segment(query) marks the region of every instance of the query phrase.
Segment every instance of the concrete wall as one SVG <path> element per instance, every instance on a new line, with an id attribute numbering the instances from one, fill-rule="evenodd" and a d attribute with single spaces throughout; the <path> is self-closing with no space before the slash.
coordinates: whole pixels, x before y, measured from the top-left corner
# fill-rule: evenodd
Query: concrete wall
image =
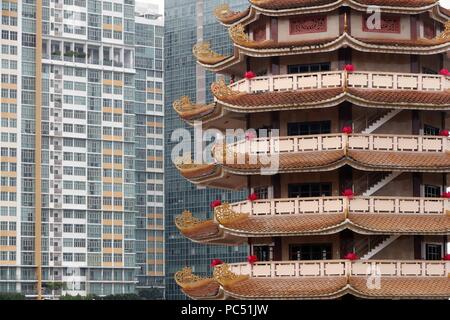
<path id="1" fill-rule="evenodd" d="M 411 66 L 410 57 L 407 55 L 400 55 L 390 54 L 359 52 L 361 51 L 352 50 L 352 64 L 355 66 L 356 70 L 365 71 L 393 72 L 406 73 L 411 72 Z"/>
<path id="2" fill-rule="evenodd" d="M 405 260 L 414 260 L 414 241 L 412 236 L 402 236 L 392 243 L 377 254 L 370 259 L 382 259 Z"/>
<path id="3" fill-rule="evenodd" d="M 400 33 L 371 32 L 367 32 L 363 31 L 363 13 L 356 11 L 352 11 L 350 19 L 351 30 L 351 34 L 353 37 L 360 38 L 376 39 L 380 38 L 389 39 L 410 39 L 411 35 L 410 15 L 402 15 L 400 19 Z"/>

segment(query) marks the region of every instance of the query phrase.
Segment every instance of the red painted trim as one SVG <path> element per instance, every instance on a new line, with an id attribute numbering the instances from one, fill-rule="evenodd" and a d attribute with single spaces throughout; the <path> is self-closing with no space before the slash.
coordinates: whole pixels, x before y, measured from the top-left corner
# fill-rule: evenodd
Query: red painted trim
<path id="1" fill-rule="evenodd" d="M 410 17 L 410 22 L 411 36 L 411 40 L 417 40 L 418 38 L 418 32 L 417 17 L 412 15 Z"/>
<path id="2" fill-rule="evenodd" d="M 326 32 L 327 30 L 327 15 L 311 15 L 309 16 L 302 16 L 296 17 L 289 19 L 289 34 L 292 35 L 311 33 Z M 294 25 L 298 24 L 298 26 Z"/>
<path id="3" fill-rule="evenodd" d="M 274 17 L 271 17 L 270 20 L 270 39 L 276 42 L 278 41 L 278 18 Z"/>
<path id="4" fill-rule="evenodd" d="M 365 32 L 387 33 L 400 33 L 401 31 L 401 20 L 399 15 L 383 14 L 381 14 L 381 28 L 379 29 L 369 29 L 367 26 L 367 18 L 371 16 L 365 13 L 362 17 L 362 30 Z M 388 26 L 386 25 L 387 21 L 385 20 L 392 20 L 393 24 L 392 26 Z M 390 27 L 391 29 L 387 28 Z"/>

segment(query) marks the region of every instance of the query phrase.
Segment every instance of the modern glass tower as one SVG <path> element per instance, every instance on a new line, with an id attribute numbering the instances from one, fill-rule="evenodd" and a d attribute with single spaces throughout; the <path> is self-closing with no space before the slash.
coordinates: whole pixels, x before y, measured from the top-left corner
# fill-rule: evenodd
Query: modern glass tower
<path id="1" fill-rule="evenodd" d="M 211 84 L 215 79 L 215 75 L 198 66 L 192 54 L 192 46 L 200 41 L 210 41 L 213 48 L 219 52 L 230 52 L 231 48 L 228 41 L 227 29 L 217 22 L 213 13 L 215 8 L 224 1 L 212 0 L 166 0 L 165 5 L 165 124 L 166 156 L 165 167 L 166 197 L 166 299 L 185 299 L 174 280 L 174 273 L 187 265 L 192 266 L 196 273 L 205 275 L 211 272 L 209 264 L 212 259 L 217 258 L 227 261 L 239 261 L 246 257 L 248 248 L 229 246 L 209 246 L 193 244 L 180 234 L 174 223 L 174 218 L 184 210 L 189 209 L 198 217 L 208 218 L 212 216 L 210 205 L 211 201 L 218 199 L 225 201 L 242 200 L 247 194 L 242 192 L 233 192 L 216 189 L 199 189 L 181 176 L 171 160 L 171 151 L 176 142 L 171 142 L 171 133 L 178 128 L 191 128 L 181 121 L 179 117 L 172 108 L 172 103 L 181 96 L 189 96 L 192 101 L 203 102 L 211 102 L 213 98 L 209 89 Z M 230 3 L 236 9 L 242 8 L 249 3 L 245 0 L 235 0 Z"/>
<path id="2" fill-rule="evenodd" d="M 163 145 L 162 24 L 145 15 L 136 15 L 134 0 L 99 1 L 95 0 L 1 0 L 1 109 L 0 286 L 0 292 L 21 292 L 30 297 L 95 294 L 101 295 L 135 293 L 137 274 L 142 288 L 153 282 L 149 278 L 163 277 Z"/>

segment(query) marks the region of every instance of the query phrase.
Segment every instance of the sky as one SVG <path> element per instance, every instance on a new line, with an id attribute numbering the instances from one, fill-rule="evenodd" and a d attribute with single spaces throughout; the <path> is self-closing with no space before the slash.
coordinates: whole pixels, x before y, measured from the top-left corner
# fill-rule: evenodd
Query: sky
<path id="1" fill-rule="evenodd" d="M 136 0 L 137 3 L 142 4 L 149 3 L 153 3 L 158 4 L 160 8 L 160 12 L 164 12 L 163 11 L 164 0 Z M 440 2 L 443 7 L 450 9 L 450 0 L 441 0 Z M 196 0 L 191 0 L 194 1 Z"/>

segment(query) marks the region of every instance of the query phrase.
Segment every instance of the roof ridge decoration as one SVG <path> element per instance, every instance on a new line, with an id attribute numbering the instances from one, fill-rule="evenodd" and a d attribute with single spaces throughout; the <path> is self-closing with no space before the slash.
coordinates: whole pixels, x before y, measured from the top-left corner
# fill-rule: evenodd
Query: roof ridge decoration
<path id="1" fill-rule="evenodd" d="M 450 20 L 448 20 L 444 25 L 444 30 L 441 34 L 436 37 L 437 40 L 445 41 L 450 39 Z"/>
<path id="2" fill-rule="evenodd" d="M 215 281 L 211 278 L 206 278 L 196 275 L 192 273 L 192 268 L 188 267 L 184 267 L 183 269 L 175 273 L 174 278 L 175 281 L 181 288 L 186 289 L 191 289 L 199 287 L 204 285 L 212 281 Z"/>
<path id="3" fill-rule="evenodd" d="M 246 280 L 250 277 L 247 275 L 238 275 L 234 273 L 230 270 L 230 266 L 228 264 L 224 263 L 225 264 L 221 264 L 214 267 L 213 276 L 215 280 L 223 286 L 225 287 L 230 286 L 238 282 L 245 280 Z"/>
<path id="4" fill-rule="evenodd" d="M 180 117 L 190 120 L 194 119 L 198 117 L 203 117 L 208 115 L 215 110 L 215 103 L 207 104 L 193 104 L 189 96 L 182 96 L 181 98 L 173 102 L 173 107 Z"/>
<path id="5" fill-rule="evenodd" d="M 221 54 L 214 52 L 211 48 L 211 42 L 202 41 L 197 43 L 193 46 L 193 54 L 197 59 L 199 61 L 208 64 L 215 64 L 226 59 L 227 57 Z"/>
<path id="6" fill-rule="evenodd" d="M 231 26 L 228 31 L 232 41 L 240 45 L 247 46 L 251 45 L 252 44 L 256 42 L 251 40 L 250 41 L 249 37 L 245 31 L 245 27 L 241 24 L 237 24 L 232 26 Z"/>
<path id="7" fill-rule="evenodd" d="M 224 3 L 219 5 L 214 9 L 214 12 L 215 16 L 219 19 L 225 19 L 229 18 L 234 15 L 238 13 L 239 12 L 233 11 L 232 11 L 229 4 L 228 3 Z"/>
<path id="8" fill-rule="evenodd" d="M 211 88 L 213 95 L 219 99 L 228 98 L 241 95 L 242 93 L 233 90 L 226 84 L 224 78 L 212 83 Z"/>
<path id="9" fill-rule="evenodd" d="M 219 223 L 220 224 L 224 225 L 245 219 L 249 217 L 249 213 L 239 213 L 234 211 L 228 203 L 226 203 L 213 209 L 215 218 Z"/>
<path id="10" fill-rule="evenodd" d="M 192 216 L 194 215 L 188 210 L 184 210 L 181 215 L 175 217 L 175 223 L 176 227 L 182 231 L 189 229 L 198 225 L 202 223 L 203 221 L 198 218 Z"/>

